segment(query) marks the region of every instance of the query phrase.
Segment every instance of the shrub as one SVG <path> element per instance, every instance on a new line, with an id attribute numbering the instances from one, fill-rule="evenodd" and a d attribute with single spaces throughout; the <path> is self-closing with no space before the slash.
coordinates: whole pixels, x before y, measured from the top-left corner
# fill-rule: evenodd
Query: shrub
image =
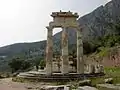
<path id="1" fill-rule="evenodd" d="M 12 71 L 12 73 L 13 73 L 19 70 L 24 70 L 28 69 L 31 65 L 30 62 L 23 60 L 22 60 L 19 58 L 16 58 L 12 59 L 11 63 L 10 61 L 8 65 L 11 67 Z"/>
<path id="2" fill-rule="evenodd" d="M 40 63 L 40 68 L 43 69 L 44 69 L 45 65 L 45 60 L 41 60 Z"/>

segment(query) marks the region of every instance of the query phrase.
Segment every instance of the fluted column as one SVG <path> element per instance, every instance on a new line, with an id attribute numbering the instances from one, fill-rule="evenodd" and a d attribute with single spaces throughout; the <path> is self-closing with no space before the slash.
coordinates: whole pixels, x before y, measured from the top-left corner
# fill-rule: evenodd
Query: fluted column
<path id="1" fill-rule="evenodd" d="M 46 54 L 46 74 L 50 75 L 51 73 L 52 75 L 52 66 L 53 52 L 53 38 L 52 33 L 53 35 L 52 29 L 54 28 L 49 27 L 45 27 L 48 29 L 47 40 Z"/>
<path id="2" fill-rule="evenodd" d="M 77 73 L 79 74 L 83 74 L 84 72 L 84 66 L 83 53 L 83 45 L 82 38 L 81 31 L 78 27 L 77 30 Z"/>
<path id="3" fill-rule="evenodd" d="M 69 70 L 69 66 L 68 55 L 68 36 L 66 28 L 67 29 L 66 27 L 63 27 L 62 34 L 62 74 L 67 74 L 69 72 L 68 68 Z"/>

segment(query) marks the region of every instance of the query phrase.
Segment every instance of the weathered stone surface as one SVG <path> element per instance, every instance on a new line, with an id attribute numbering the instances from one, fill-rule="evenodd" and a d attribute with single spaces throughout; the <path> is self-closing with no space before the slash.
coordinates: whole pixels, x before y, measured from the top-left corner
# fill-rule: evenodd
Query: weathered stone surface
<path id="1" fill-rule="evenodd" d="M 83 45 L 82 38 L 81 31 L 78 27 L 77 30 L 77 73 L 79 74 L 83 74 L 84 72 L 84 66 L 83 53 Z"/>
<path id="2" fill-rule="evenodd" d="M 100 73 L 100 70 L 99 65 L 95 65 L 95 73 Z"/>
<path id="3" fill-rule="evenodd" d="M 95 73 L 95 69 L 94 65 L 90 64 L 89 65 L 89 71 L 87 72 L 91 73 Z"/>
<path id="4" fill-rule="evenodd" d="M 88 86 L 83 86 L 85 87 L 78 87 L 78 89 L 76 90 L 99 90 L 96 88 Z"/>
<path id="5" fill-rule="evenodd" d="M 100 89 L 98 90 L 120 90 L 120 86 L 116 86 L 112 84 L 99 84 L 96 86 Z"/>
<path id="6" fill-rule="evenodd" d="M 108 78 L 103 81 L 106 83 L 112 84 L 113 82 L 113 78 Z"/>
<path id="7" fill-rule="evenodd" d="M 63 27 L 65 25 L 68 27 L 74 27 L 78 26 L 78 23 L 76 22 L 78 17 L 80 16 L 76 13 L 73 13 L 69 11 L 70 12 L 65 12 L 59 11 L 61 12 L 53 12 L 51 16 L 54 18 L 54 21 L 49 23 L 50 26 L 59 27 Z M 66 18 L 68 19 L 65 19 Z"/>
<path id="8" fill-rule="evenodd" d="M 81 31 L 83 30 L 83 27 L 82 27 L 78 24 L 76 14 L 78 17 L 77 13 L 75 14 L 70 13 L 72 12 L 63 12 L 59 11 L 61 12 L 53 12 L 51 16 L 53 17 L 53 21 L 49 23 L 49 27 L 47 27 L 48 31 L 47 42 L 46 57 L 46 73 L 48 74 L 52 74 L 53 70 L 52 70 L 55 66 L 55 63 L 53 68 L 52 66 L 53 60 L 53 46 L 52 31 L 53 28 L 60 27 L 63 29 L 62 32 L 62 46 L 61 44 L 62 48 L 62 67 L 60 67 L 60 63 L 56 65 L 59 66 L 58 71 L 60 72 L 61 69 L 62 74 L 68 74 L 70 70 L 69 65 L 69 59 L 68 44 L 68 34 L 67 30 L 70 26 L 71 27 L 76 29 L 77 37 L 77 74 L 84 74 L 85 69 L 85 65 L 83 57 L 83 44 Z M 96 73 L 100 73 L 100 68 L 98 67 L 92 67 L 94 66 L 93 64 L 90 68 L 90 73 L 94 73 L 96 70 Z M 93 70 L 96 69 L 95 71 Z M 67 19 L 64 19 L 65 18 Z"/>
<path id="9" fill-rule="evenodd" d="M 62 46 L 61 44 L 62 48 L 62 71 L 61 69 L 62 74 L 68 74 L 69 72 L 69 60 L 68 55 L 69 57 L 68 48 L 68 34 L 66 29 L 69 27 L 76 28 L 76 27 L 78 28 L 79 27 L 79 23 L 77 22 L 77 18 L 80 16 L 76 13 L 73 13 L 69 11 L 70 12 L 63 12 L 59 11 L 61 12 L 53 12 L 51 16 L 53 17 L 53 22 L 52 20 L 49 24 L 49 27 L 47 27 L 48 31 L 47 43 L 46 56 L 46 73 L 48 74 L 52 74 L 52 64 L 53 48 L 52 34 L 52 30 L 51 27 L 55 28 L 58 27 L 62 28 L 63 29 L 62 32 Z M 84 73 L 83 55 L 83 46 L 81 37 L 80 30 L 78 30 L 80 31 L 76 33 L 78 33 L 77 37 L 78 35 L 78 54 L 76 55 L 80 55 L 78 57 L 78 64 L 79 62 L 78 66 L 79 64 L 81 65 L 79 66 L 78 67 L 79 70 L 78 73 Z M 59 69 L 60 71 L 60 68 Z"/>
<path id="10" fill-rule="evenodd" d="M 45 86 L 40 88 L 40 90 L 69 90 L 69 87 L 64 85 L 59 85 L 61 86 Z"/>
<path id="11" fill-rule="evenodd" d="M 53 52 L 53 43 L 52 36 L 53 38 L 52 33 L 52 28 L 48 27 L 47 28 L 48 30 L 47 41 L 46 54 L 46 73 L 48 74 L 52 74 L 52 66 Z"/>
<path id="12" fill-rule="evenodd" d="M 68 29 L 64 27 L 62 33 L 62 72 L 63 74 L 67 74 L 69 71 L 69 67 L 68 69 L 69 65 L 68 54 L 68 37 L 66 29 Z"/>
<path id="13" fill-rule="evenodd" d="M 104 66 L 102 65 L 100 65 L 99 69 L 100 67 L 100 73 L 104 73 Z"/>
<path id="14" fill-rule="evenodd" d="M 91 83 L 91 80 L 82 80 L 84 81 L 79 81 L 79 86 L 84 86 L 89 85 L 90 87 Z"/>

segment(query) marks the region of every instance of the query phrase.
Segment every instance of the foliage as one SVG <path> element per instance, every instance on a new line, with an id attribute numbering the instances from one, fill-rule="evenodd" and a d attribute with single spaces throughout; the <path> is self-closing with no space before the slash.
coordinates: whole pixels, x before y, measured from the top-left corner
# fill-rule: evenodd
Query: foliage
<path id="1" fill-rule="evenodd" d="M 115 29 L 118 34 L 120 35 L 120 21 L 119 23 L 115 25 Z"/>
<path id="2" fill-rule="evenodd" d="M 43 69 L 44 69 L 44 68 L 46 64 L 45 65 L 45 60 L 42 59 L 40 62 L 40 68 Z"/>
<path id="3" fill-rule="evenodd" d="M 35 62 L 35 66 L 39 66 L 40 65 L 40 61 L 44 58 L 36 57 L 35 60 L 34 64 Z"/>
<path id="4" fill-rule="evenodd" d="M 26 61 L 23 61 L 22 63 L 21 70 L 25 70 L 29 68 L 30 66 L 31 68 L 31 66 L 30 62 Z"/>
<path id="5" fill-rule="evenodd" d="M 10 68 L 11 66 L 12 72 L 14 72 L 20 69 L 22 65 L 22 61 L 21 60 L 13 59 L 9 64 Z"/>
<path id="6" fill-rule="evenodd" d="M 106 68 L 107 67 L 104 68 L 105 76 L 99 77 L 95 78 L 97 77 L 91 78 L 90 78 L 92 82 L 92 86 L 96 86 L 98 84 L 104 83 L 104 79 L 109 78 L 113 78 L 113 84 L 117 84 L 120 83 L 120 67 L 108 67 Z"/>
<path id="7" fill-rule="evenodd" d="M 114 35 L 108 35 L 102 38 L 101 41 L 101 46 L 107 47 L 105 46 L 109 47 L 112 47 L 116 45 L 117 43 L 120 44 L 120 36 L 118 35 L 116 35 L 112 34 Z"/>
<path id="8" fill-rule="evenodd" d="M 97 56 L 102 57 L 106 56 L 108 54 L 109 50 L 109 48 L 107 47 L 99 47 L 98 50 Z"/>
<path id="9" fill-rule="evenodd" d="M 15 72 L 19 70 L 24 70 L 28 69 L 31 65 L 30 63 L 24 60 L 22 60 L 19 58 L 16 58 L 12 59 L 11 63 L 10 61 L 8 65 L 11 67 L 13 73 L 14 72 Z"/>
<path id="10" fill-rule="evenodd" d="M 120 67 L 109 67 L 105 68 L 105 71 L 106 77 L 110 77 L 111 78 L 112 77 L 114 81 L 114 84 L 119 83 L 120 83 Z"/>
<path id="11" fill-rule="evenodd" d="M 84 50 L 84 54 L 89 54 L 95 52 L 99 46 L 99 42 L 98 44 L 97 39 L 95 43 L 94 42 L 90 42 L 84 41 L 83 44 L 83 50 L 84 48 L 83 52 Z M 77 50 L 77 47 L 76 46 L 78 45 L 74 44 L 73 45 L 69 45 L 69 54 L 72 55 L 73 55 L 73 52 L 75 56 L 77 53 L 76 54 Z"/>
<path id="12" fill-rule="evenodd" d="M 105 56 L 105 53 L 106 55 L 108 50 L 107 49 L 109 48 L 120 44 L 120 24 L 118 24 L 113 26 L 116 28 L 114 28 L 116 32 L 116 33 L 103 36 L 104 37 L 99 37 L 95 40 L 92 42 L 93 41 L 89 42 L 85 42 L 84 40 L 83 44 L 84 50 L 84 54 L 89 54 L 97 51 L 98 52 L 100 56 Z"/>
<path id="13" fill-rule="evenodd" d="M 89 54 L 95 52 L 99 45 L 98 45 L 96 41 L 96 43 L 92 42 L 83 42 L 84 54 Z"/>
<path id="14" fill-rule="evenodd" d="M 100 42 L 101 42 L 101 44 L 97 49 L 96 51 L 98 56 L 103 57 L 107 55 L 109 51 L 109 48 L 112 47 L 113 47 L 120 44 L 120 36 L 118 35 L 109 35 L 104 37 L 103 37 Z"/>

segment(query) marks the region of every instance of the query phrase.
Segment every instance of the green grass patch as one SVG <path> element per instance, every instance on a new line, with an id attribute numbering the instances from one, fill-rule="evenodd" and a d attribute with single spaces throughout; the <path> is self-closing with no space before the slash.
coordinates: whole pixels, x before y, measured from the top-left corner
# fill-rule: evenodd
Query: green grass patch
<path id="1" fill-rule="evenodd" d="M 104 79 L 109 78 L 113 78 L 113 84 L 119 84 L 120 82 L 120 67 L 109 67 L 111 68 L 106 68 L 104 69 L 105 73 L 105 76 L 93 78 L 90 78 L 92 82 L 92 86 L 95 86 L 97 84 L 101 84 L 102 83 L 103 84 L 104 83 Z"/>
<path id="2" fill-rule="evenodd" d="M 100 47 L 98 48 L 99 52 L 98 54 L 97 52 L 97 56 L 102 57 L 107 56 L 109 53 L 109 49 L 111 48 L 107 47 Z"/>
<path id="3" fill-rule="evenodd" d="M 105 82 L 104 81 L 105 77 L 97 77 L 95 78 L 90 78 L 91 82 L 91 86 L 97 87 L 96 86 L 96 84 L 100 84 Z"/>
<path id="4" fill-rule="evenodd" d="M 114 79 L 114 84 L 119 83 L 120 83 L 120 67 L 112 67 L 110 68 L 105 68 L 106 77 L 109 77 Z"/>

